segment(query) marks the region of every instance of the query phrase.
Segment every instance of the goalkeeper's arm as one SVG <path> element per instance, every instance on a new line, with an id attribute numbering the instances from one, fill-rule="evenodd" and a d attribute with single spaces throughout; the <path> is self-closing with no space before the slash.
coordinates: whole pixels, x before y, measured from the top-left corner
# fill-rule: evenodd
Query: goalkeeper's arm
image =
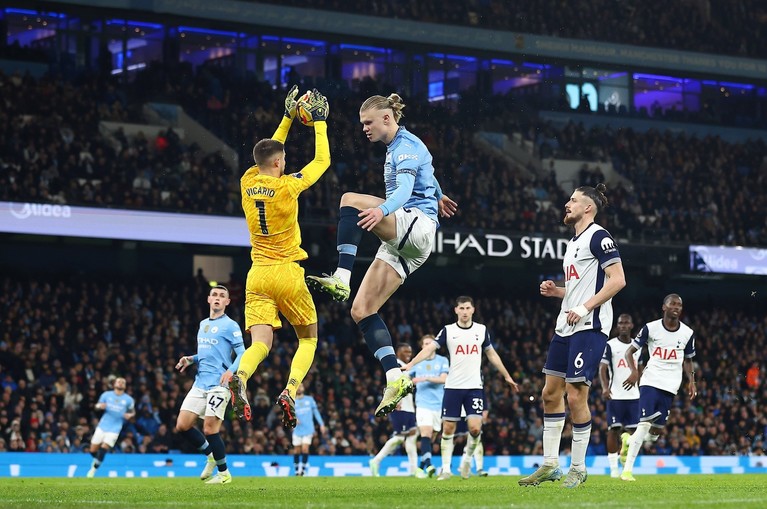
<path id="1" fill-rule="evenodd" d="M 329 145 L 327 134 L 327 123 L 323 120 L 318 120 L 314 122 L 315 138 L 315 158 L 305 166 L 300 172 L 305 188 L 307 188 L 314 184 L 324 173 L 329 168 L 331 160 Z"/>
<path id="2" fill-rule="evenodd" d="M 284 104 L 285 108 L 283 117 L 277 129 L 271 139 L 281 142 L 284 145 L 293 120 L 296 114 L 296 97 L 298 94 L 298 85 L 293 85 L 287 94 Z"/>
<path id="3" fill-rule="evenodd" d="M 279 125 L 271 138 L 284 144 L 285 144 L 287 136 L 293 121 L 292 117 L 283 116 L 281 121 Z"/>

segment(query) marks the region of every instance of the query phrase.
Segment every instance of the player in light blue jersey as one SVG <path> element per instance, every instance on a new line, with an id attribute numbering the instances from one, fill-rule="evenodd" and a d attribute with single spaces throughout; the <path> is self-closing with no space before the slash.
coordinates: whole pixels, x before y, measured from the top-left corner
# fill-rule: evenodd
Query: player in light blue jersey
<path id="1" fill-rule="evenodd" d="M 445 387 L 444 386 L 449 370 L 449 362 L 447 358 L 434 352 L 430 357 L 415 366 L 409 373 L 416 388 L 415 396 L 416 416 L 416 421 L 420 434 L 420 449 L 421 459 L 416 474 L 417 478 L 433 477 L 437 469 L 431 464 L 433 441 L 442 428 L 441 423 L 442 405 Z M 434 342 L 435 336 L 429 334 L 422 337 L 419 344 L 422 348 Z"/>
<path id="2" fill-rule="evenodd" d="M 198 365 L 194 384 L 183 401 L 176 423 L 176 431 L 208 457 L 200 478 L 208 484 L 226 484 L 231 482 L 232 477 L 227 467 L 225 445 L 219 433 L 231 395 L 228 386 L 229 380 L 238 367 L 242 355 L 245 351 L 241 329 L 237 323 L 225 314 L 226 307 L 230 302 L 228 289 L 220 284 L 210 289 L 207 301 L 209 305 L 209 317 L 201 321 L 197 336 L 197 355 L 181 357 L 176 365 L 176 369 L 183 372 L 194 363 Z M 196 427 L 197 419 L 203 419 L 203 433 Z M 217 467 L 218 472 L 213 475 Z"/>
<path id="3" fill-rule="evenodd" d="M 326 432 L 325 425 L 315 400 L 312 396 L 306 395 L 304 386 L 301 383 L 296 390 L 295 409 L 297 424 L 293 431 L 292 441 L 294 448 L 294 472 L 296 476 L 303 476 L 308 469 L 308 463 L 310 448 L 315 432 L 315 421 L 320 427 L 320 431 L 323 436 Z"/>
<path id="4" fill-rule="evenodd" d="M 307 283 L 314 288 L 328 293 L 341 302 L 349 299 L 351 273 L 363 232 L 372 231 L 382 242 L 374 261 L 367 270 L 351 308 L 351 315 L 360 328 L 370 350 L 383 366 L 387 383 L 383 398 L 375 413 L 379 417 L 391 413 L 402 398 L 413 391 L 413 385 L 409 377 L 402 373 L 398 365 L 390 334 L 378 311 L 410 274 L 422 265 L 431 253 L 439 216 L 452 217 L 457 209 L 457 204 L 443 194 L 434 174 L 431 155 L 423 142 L 399 124 L 404 106 L 399 95 L 393 94 L 387 97 L 373 95 L 363 103 L 359 113 L 363 131 L 371 142 L 384 142 L 387 146 L 384 173 L 386 199 L 358 193 L 346 193 L 341 197 L 337 238 L 339 256 L 338 269 L 330 276 L 308 276 Z"/>
<path id="5" fill-rule="evenodd" d="M 119 377 L 113 381 L 113 390 L 102 393 L 94 408 L 104 411 L 91 440 L 90 453 L 94 458 L 87 475 L 88 479 L 94 477 L 97 469 L 101 466 L 107 453 L 113 448 L 121 432 L 124 422 L 135 416 L 135 403 L 133 398 L 125 392 L 126 388 L 126 378 Z"/>

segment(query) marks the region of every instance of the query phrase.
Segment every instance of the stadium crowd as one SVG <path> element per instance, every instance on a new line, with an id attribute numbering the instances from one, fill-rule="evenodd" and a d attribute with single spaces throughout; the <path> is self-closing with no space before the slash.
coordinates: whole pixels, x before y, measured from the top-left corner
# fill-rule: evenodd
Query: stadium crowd
<path id="1" fill-rule="evenodd" d="M 172 430 L 179 407 L 194 378 L 173 370 L 178 357 L 195 353 L 198 321 L 207 316 L 207 281 L 200 277 L 177 281 L 52 276 L 4 276 L 0 279 L 0 307 L 3 316 L 0 343 L 0 451 L 45 451 L 76 452 L 85 450 L 99 417 L 93 406 L 115 376 L 125 376 L 129 394 L 135 398 L 137 415 L 124 429 L 115 450 L 125 453 L 162 453 L 174 450 L 193 452 Z M 767 332 L 767 318 L 756 309 L 690 301 L 684 319 L 697 333 L 695 364 L 699 382 L 699 397 L 691 402 L 683 394 L 675 399 L 666 436 L 651 447 L 654 453 L 702 455 L 764 455 L 767 432 L 767 387 L 763 379 L 767 367 L 762 353 Z M 543 381 L 541 372 L 558 307 L 535 296 L 517 298 L 477 295 L 477 320 L 488 325 L 501 358 L 522 387 L 521 394 L 512 394 L 499 376 L 486 366 L 484 374 L 491 415 L 483 433 L 487 454 L 541 454 L 542 406 L 538 398 Z M 346 306 L 318 299 L 320 341 L 314 366 L 305 380 L 308 394 L 315 396 L 329 432 L 314 439 L 313 454 L 375 454 L 390 432 L 388 421 L 373 418 L 383 376 L 351 320 Z M 283 328 L 268 359 L 249 384 L 254 419 L 249 423 L 228 419 L 222 429 L 229 453 L 288 454 L 291 436 L 283 429 L 274 399 L 283 386 L 297 341 Z M 418 351 L 417 339 L 455 320 L 452 297 L 429 295 L 408 295 L 392 300 L 382 312 L 396 342 L 408 342 Z M 661 295 L 651 302 L 616 301 L 616 312 L 631 312 L 637 332 L 642 323 L 659 318 Z M 605 454 L 605 403 L 596 389 L 591 404 L 595 427 L 589 454 Z M 242 324 L 242 283 L 231 282 L 233 302 L 227 313 Z M 561 446 L 569 450 L 569 423 Z"/>
<path id="2" fill-rule="evenodd" d="M 525 172 L 475 147 L 472 134 L 483 129 L 507 133 L 518 132 L 535 146 L 537 156 L 585 160 L 580 183 L 593 183 L 600 178 L 600 162 L 608 162 L 632 184 L 611 186 L 607 194 L 612 203 L 603 220 L 606 226 L 622 230 L 630 240 L 654 240 L 739 245 L 763 245 L 767 240 L 764 182 L 767 148 L 763 142 L 727 143 L 716 137 L 701 139 L 669 132 L 600 128 L 587 129 L 574 123 L 560 128 L 542 121 L 512 97 L 483 98 L 469 91 L 453 109 L 419 100 L 406 101 L 406 126 L 421 137 L 433 153 L 442 187 L 462 205 L 449 227 L 565 234 L 560 212 L 567 196 L 551 173 Z M 204 67 L 196 73 L 180 63 L 179 67 L 151 66 L 126 90 L 96 76 L 85 76 L 72 83 L 60 79 L 0 74 L 4 106 L 0 111 L 0 200 L 163 210 L 240 216 L 239 176 L 228 169 L 220 153 L 206 154 L 194 143 L 186 143 L 170 128 L 152 138 L 141 134 L 129 138 L 119 130 L 110 136 L 99 131 L 99 120 L 141 122 L 140 106 L 150 100 L 176 101 L 238 151 L 243 169 L 250 163 L 253 142 L 272 133 L 279 120 L 283 92 L 254 79 L 240 78 L 217 67 Z M 318 83 L 331 99 L 330 135 L 333 170 L 300 198 L 303 219 L 333 224 L 341 193 L 350 190 L 375 194 L 382 192 L 379 149 L 361 137 L 357 120 L 358 103 L 372 93 L 388 93 L 386 86 L 368 79 L 355 92 L 337 83 Z M 313 140 L 301 126 L 295 126 L 286 146 L 289 172 L 310 161 Z"/>
<path id="3" fill-rule="evenodd" d="M 425 22 L 518 32 L 530 34 L 676 49 L 717 54 L 725 54 L 763 58 L 767 55 L 767 45 L 760 34 L 767 19 L 767 7 L 759 0 L 747 0 L 734 3 L 700 0 L 625 2 L 610 0 L 542 0 L 533 2 L 522 0 L 473 0 L 462 2 L 421 1 L 416 3 L 387 0 L 359 3 L 351 3 L 338 0 L 288 0 L 277 2 L 270 0 L 258 0 L 268 3 Z M 520 37 L 517 43 L 524 49 L 524 38 Z"/>

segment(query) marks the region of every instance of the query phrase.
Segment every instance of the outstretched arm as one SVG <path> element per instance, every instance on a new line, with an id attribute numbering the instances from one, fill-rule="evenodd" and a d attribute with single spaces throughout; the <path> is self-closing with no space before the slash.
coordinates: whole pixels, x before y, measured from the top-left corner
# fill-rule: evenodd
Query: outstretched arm
<path id="1" fill-rule="evenodd" d="M 414 366 L 431 356 L 439 347 L 439 345 L 436 341 L 430 343 L 421 349 L 421 351 L 408 363 L 402 367 L 402 371 L 406 372 L 411 371 Z"/>
<path id="2" fill-rule="evenodd" d="M 271 138 L 284 144 L 286 140 L 288 133 L 294 119 L 283 116 L 281 121 L 278 127 Z"/>
<path id="3" fill-rule="evenodd" d="M 488 359 L 491 363 L 500 372 L 504 379 L 512 388 L 514 392 L 519 392 L 519 387 L 518 385 L 511 376 L 494 348 L 489 347 L 485 349 L 485 353 Z"/>
<path id="4" fill-rule="evenodd" d="M 288 133 L 296 114 L 296 103 L 297 105 L 296 97 L 298 93 L 298 86 L 294 85 L 289 91 L 285 100 L 285 109 L 283 117 L 277 129 L 272 137 L 272 139 L 280 142 L 284 144 L 286 140 Z"/>
<path id="5" fill-rule="evenodd" d="M 318 181 L 320 178 L 330 166 L 330 155 L 329 144 L 327 136 L 327 125 L 325 121 L 315 121 L 314 125 L 315 133 L 315 158 L 310 162 L 297 174 L 293 174 L 297 179 L 299 174 L 303 184 L 303 189 L 306 189 Z"/>

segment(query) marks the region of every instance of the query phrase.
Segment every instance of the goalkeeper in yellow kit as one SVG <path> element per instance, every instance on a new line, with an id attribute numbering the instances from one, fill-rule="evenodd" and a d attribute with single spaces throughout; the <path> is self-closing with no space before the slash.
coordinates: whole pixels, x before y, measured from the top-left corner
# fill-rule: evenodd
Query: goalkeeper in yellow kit
<path id="1" fill-rule="evenodd" d="M 295 329 L 299 344 L 291 365 L 287 386 L 275 402 L 283 411 L 283 426 L 293 428 L 296 424 L 294 403 L 296 391 L 312 364 L 317 344 L 318 330 L 316 309 L 304 279 L 304 269 L 297 263 L 308 258 L 307 253 L 300 247 L 301 235 L 298 220 L 298 196 L 321 177 L 330 165 L 330 158 L 326 119 L 329 111 L 328 100 L 315 89 L 310 94 L 304 109 L 313 117 L 315 134 L 315 158 L 297 173 L 285 174 L 285 158 L 284 143 L 296 113 L 296 98 L 298 90 L 295 85 L 286 97 L 284 117 L 272 138 L 260 140 L 253 149 L 254 165 L 247 170 L 241 179 L 242 204 L 250 234 L 252 266 L 247 276 L 245 309 L 246 329 L 250 331 L 252 343 L 242 356 L 237 373 L 232 376 L 229 382 L 234 410 L 238 417 L 250 420 L 251 412 L 246 390 L 247 381 L 268 355 L 272 345 L 274 330 L 282 327 L 278 313 L 282 313 Z"/>

